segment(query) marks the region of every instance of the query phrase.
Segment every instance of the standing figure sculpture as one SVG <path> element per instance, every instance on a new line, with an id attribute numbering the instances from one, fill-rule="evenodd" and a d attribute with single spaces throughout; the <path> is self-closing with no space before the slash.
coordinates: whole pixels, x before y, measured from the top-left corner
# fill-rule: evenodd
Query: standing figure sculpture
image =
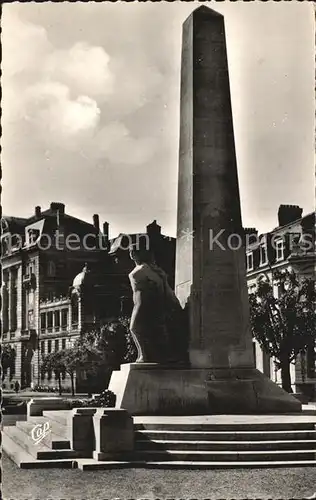
<path id="1" fill-rule="evenodd" d="M 136 265 L 129 277 L 133 293 L 133 299 L 134 305 L 130 325 L 130 330 L 138 351 L 137 363 L 145 362 L 168 363 L 187 362 L 187 351 L 186 344 L 187 334 L 183 309 L 168 282 L 165 272 L 155 264 L 151 252 L 144 246 L 136 244 L 130 246 L 130 256 Z"/>

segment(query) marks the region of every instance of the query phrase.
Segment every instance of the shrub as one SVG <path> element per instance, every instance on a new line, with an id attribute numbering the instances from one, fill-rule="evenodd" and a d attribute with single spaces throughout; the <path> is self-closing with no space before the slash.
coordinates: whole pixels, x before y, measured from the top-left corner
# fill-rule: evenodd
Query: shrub
<path id="1" fill-rule="evenodd" d="M 84 399 L 72 400 L 71 405 L 72 403 L 72 408 L 83 407 L 114 407 L 115 405 L 116 398 L 115 394 L 111 391 L 107 389 L 103 391 L 98 395 L 93 398 L 89 399 Z"/>
<path id="2" fill-rule="evenodd" d="M 50 386 L 40 385 L 36 385 L 35 387 L 34 385 L 33 391 L 38 392 L 44 392 L 55 393 L 59 393 L 59 388 L 56 386 Z M 71 392 L 71 388 L 69 387 L 65 387 L 61 389 L 63 390 L 62 391 L 67 393 Z"/>

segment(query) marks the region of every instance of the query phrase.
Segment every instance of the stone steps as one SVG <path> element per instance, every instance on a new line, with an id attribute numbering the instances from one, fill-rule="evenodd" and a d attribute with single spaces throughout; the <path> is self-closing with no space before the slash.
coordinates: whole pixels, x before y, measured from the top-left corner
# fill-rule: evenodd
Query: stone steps
<path id="1" fill-rule="evenodd" d="M 298 420 L 293 422 L 282 419 L 278 421 L 251 421 L 251 416 L 248 422 L 239 421 L 230 423 L 220 420 L 213 423 L 209 422 L 207 418 L 205 423 L 198 422 L 192 423 L 178 419 L 177 423 L 170 421 L 149 421 L 145 419 L 135 425 L 136 431 L 135 452 L 132 460 L 148 463 L 175 462 L 182 463 L 187 462 L 194 463 L 221 464 L 226 463 L 227 467 L 240 462 L 250 466 L 254 463 L 270 463 L 311 462 L 316 461 L 316 432 L 314 419 L 307 421 Z"/>
<path id="2" fill-rule="evenodd" d="M 48 411 L 43 411 L 43 417 L 44 417 L 48 420 L 56 423 L 62 426 L 67 427 L 68 425 L 68 419 L 71 412 L 71 410 L 46 410 Z"/>
<path id="3" fill-rule="evenodd" d="M 57 422 L 50 420 L 49 421 L 51 429 L 51 433 L 48 434 L 54 442 L 60 441 L 66 444 L 67 442 L 70 443 L 68 437 L 69 431 L 67 427 L 57 423 Z M 47 422 L 47 418 L 43 417 L 33 417 L 35 421 L 16 422 L 16 426 L 22 430 L 26 433 L 30 435 L 32 430 L 37 423 L 43 423 Z"/>
<path id="4" fill-rule="evenodd" d="M 57 447 L 52 448 L 52 437 L 48 434 L 39 444 L 35 444 L 30 434 L 28 434 L 18 427 L 8 427 L 3 429 L 3 434 L 7 436 L 31 456 L 35 459 L 45 459 L 50 460 L 65 459 L 87 457 L 88 455 L 77 451 L 71 450 L 68 443 L 66 441 L 66 448 L 60 449 L 61 445 L 59 441 Z"/>
<path id="5" fill-rule="evenodd" d="M 287 431 L 287 430 L 246 431 L 242 430 L 226 431 L 198 431 L 155 430 L 145 430 L 141 429 L 136 431 L 135 435 L 137 440 L 143 440 L 144 438 L 152 440 L 180 440 L 184 441 L 188 440 L 199 441 L 236 441 L 244 440 L 248 441 L 257 440 L 265 440 L 269 441 L 278 440 L 297 440 L 295 439 L 304 440 L 309 439 L 316 440 L 316 430 L 303 430 L 299 429 Z"/>
<path id="6" fill-rule="evenodd" d="M 155 450 L 140 450 L 133 453 L 132 459 L 137 461 L 141 460 L 146 462 L 157 461 L 187 461 L 192 462 L 196 461 L 217 462 L 236 462 L 240 460 L 244 462 L 259 461 L 259 462 L 266 461 L 272 462 L 275 461 L 287 462 L 289 460 L 295 461 L 316 460 L 316 450 L 279 450 L 253 450 L 249 451 L 241 450 L 233 450 L 222 451 L 214 450 L 210 451 L 174 450 L 170 449 L 164 450 L 153 449 Z M 122 456 L 123 461 L 126 457 Z"/>
<path id="7" fill-rule="evenodd" d="M 13 440 L 8 434 L 3 432 L 2 435 L 2 448 L 10 458 L 12 460 L 21 468 L 26 469 L 30 469 L 37 468 L 35 469 L 50 468 L 63 468 L 61 469 L 77 468 L 77 462 L 72 459 L 44 460 L 40 460 L 36 459 L 31 455 L 22 447 Z"/>
<path id="8" fill-rule="evenodd" d="M 279 450 L 316 450 L 316 440 L 301 440 L 251 441 L 239 441 L 235 440 L 223 441 L 212 441 L 174 440 L 148 440 L 136 440 L 136 450 L 183 450 L 218 451 L 245 451 L 258 450 L 256 451 Z"/>
<path id="9" fill-rule="evenodd" d="M 233 423 L 183 423 L 179 422 L 175 423 L 166 423 L 157 420 L 157 422 L 149 422 L 135 423 L 135 431 L 175 431 L 180 432 L 184 431 L 203 432 L 239 432 L 265 432 L 278 431 L 287 432 L 300 430 L 309 431 L 314 431 L 315 429 L 316 421 L 303 421 L 299 420 L 291 422 L 273 422 L 257 423 L 247 422 L 243 423 L 239 422 Z"/>
<path id="10" fill-rule="evenodd" d="M 275 417 L 269 421 L 259 421 L 250 416 L 247 422 L 240 421 L 236 422 L 234 416 L 229 422 L 229 415 L 212 422 L 208 415 L 202 420 L 164 418 L 159 420 L 154 420 L 135 418 L 135 451 L 111 456 L 107 461 L 93 459 L 91 451 L 79 452 L 70 449 L 69 432 L 69 410 L 48 410 L 40 417 L 29 417 L 27 422 L 17 422 L 16 426 L 5 427 L 3 434 L 3 448 L 20 467 L 37 468 L 52 467 L 73 468 L 78 467 L 83 470 L 104 470 L 118 468 L 129 468 L 194 469 L 284 467 L 314 467 L 316 463 L 316 437 L 315 418 L 292 420 Z M 31 431 L 35 424 L 49 422 L 51 430 L 38 446 L 31 441 Z"/>

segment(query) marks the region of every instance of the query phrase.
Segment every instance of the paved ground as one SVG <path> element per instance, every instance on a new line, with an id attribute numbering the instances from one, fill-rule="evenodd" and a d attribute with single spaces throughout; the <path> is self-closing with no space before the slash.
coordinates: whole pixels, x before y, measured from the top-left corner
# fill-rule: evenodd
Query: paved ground
<path id="1" fill-rule="evenodd" d="M 55 392 L 38 392 L 29 390 L 23 391 L 16 393 L 13 391 L 4 390 L 3 392 L 3 396 L 5 397 L 9 397 L 13 399 L 17 398 L 18 399 L 27 399 L 45 397 L 60 397 L 64 399 L 65 398 L 73 398 L 77 399 L 84 398 L 88 397 L 87 393 L 83 393 L 77 394 L 74 396 L 71 395 L 71 393 L 63 393 L 61 397 L 59 394 Z"/>
<path id="2" fill-rule="evenodd" d="M 5 455 L 2 462 L 3 478 L 3 500 L 81 500 L 128 499 L 169 500 L 174 499 L 189 500 L 193 499 L 202 500 L 206 499 L 213 500 L 223 499 L 227 500 L 256 499 L 268 500 L 287 499 L 302 499 L 310 497 L 316 492 L 316 468 L 308 468 L 246 470 L 173 471 L 134 469 L 109 471 L 51 470 L 21 470 L 9 459 Z"/>

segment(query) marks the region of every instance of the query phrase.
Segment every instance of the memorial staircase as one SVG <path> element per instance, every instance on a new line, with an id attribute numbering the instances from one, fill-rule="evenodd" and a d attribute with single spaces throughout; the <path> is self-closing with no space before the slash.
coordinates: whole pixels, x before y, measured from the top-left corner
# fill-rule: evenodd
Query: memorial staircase
<path id="1" fill-rule="evenodd" d="M 91 451 L 80 451 L 72 450 L 69 435 L 68 418 L 69 410 L 43 411 L 43 416 L 29 417 L 27 421 L 19 421 L 13 426 L 4 427 L 2 433 L 2 447 L 7 454 L 20 468 L 78 468 L 84 470 L 98 470 L 116 468 L 143 467 L 141 468 L 183 469 L 246 468 L 312 466 L 316 465 L 316 415 L 252 416 L 233 416 L 155 417 L 134 417 L 135 439 L 135 447 L 132 453 L 122 453 L 114 459 L 106 461 L 95 460 Z M 49 422 L 50 431 L 37 445 L 30 434 L 35 425 Z"/>

